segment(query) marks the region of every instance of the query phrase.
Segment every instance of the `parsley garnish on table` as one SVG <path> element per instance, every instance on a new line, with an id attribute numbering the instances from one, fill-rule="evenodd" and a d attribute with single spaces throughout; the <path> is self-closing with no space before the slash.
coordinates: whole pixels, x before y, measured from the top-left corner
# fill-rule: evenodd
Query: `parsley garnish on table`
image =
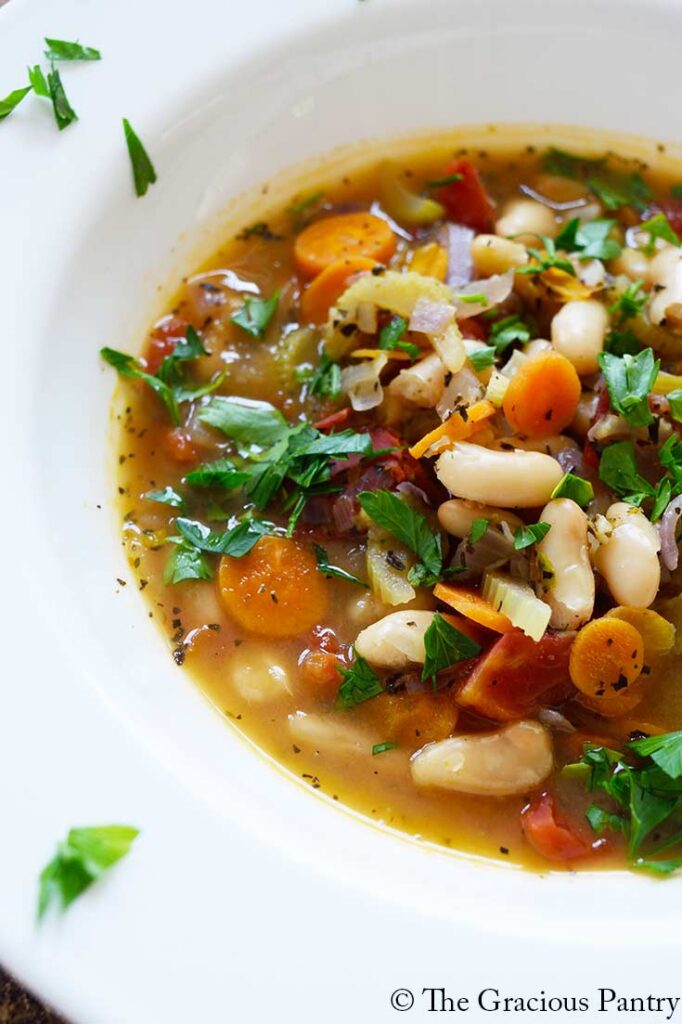
<path id="1" fill-rule="evenodd" d="M 682 731 L 633 740 L 627 744 L 623 753 L 605 747 L 586 744 L 580 762 L 563 769 L 568 778 L 586 770 L 586 787 L 589 792 L 602 792 L 613 802 L 615 812 L 594 804 L 588 809 L 586 817 L 598 835 L 619 832 L 626 838 L 628 855 L 635 867 L 661 874 L 669 874 L 682 865 L 682 858 L 662 859 L 661 854 L 682 843 L 682 819 L 679 814 L 682 803 Z M 659 832 L 662 826 L 667 826 L 665 836 Z"/>
<path id="2" fill-rule="evenodd" d="M 157 174 L 153 164 L 143 144 L 127 118 L 123 118 L 124 135 L 131 163 L 135 190 L 138 197 L 144 196 L 151 185 L 157 181 Z"/>
<path id="3" fill-rule="evenodd" d="M 54 904 L 63 909 L 67 907 L 113 865 L 127 855 L 140 830 L 119 824 L 103 826 L 76 828 L 70 830 L 65 840 L 59 843 L 55 856 L 42 871 L 39 881 L 38 917 L 42 918 L 49 906 Z"/>

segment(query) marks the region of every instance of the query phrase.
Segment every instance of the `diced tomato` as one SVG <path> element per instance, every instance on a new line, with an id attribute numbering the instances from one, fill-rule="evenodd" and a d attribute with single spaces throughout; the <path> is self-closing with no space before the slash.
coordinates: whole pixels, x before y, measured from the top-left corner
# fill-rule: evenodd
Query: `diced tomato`
<path id="1" fill-rule="evenodd" d="M 538 643 L 516 630 L 500 637 L 485 654 L 480 657 L 473 671 L 458 695 L 458 703 L 496 721 L 515 720 L 533 713 L 543 701 L 565 699 L 573 692 L 568 670 L 569 654 L 574 638 L 572 633 L 547 633 Z"/>
<path id="2" fill-rule="evenodd" d="M 180 463 L 189 463 L 196 459 L 197 455 L 196 450 L 188 433 L 180 428 L 168 430 L 164 437 L 164 444 L 166 452 L 171 458 Z"/>
<path id="3" fill-rule="evenodd" d="M 459 321 L 459 326 L 464 339 L 486 341 L 489 335 L 489 329 L 488 325 L 473 317 Z"/>
<path id="4" fill-rule="evenodd" d="M 165 320 L 154 328 L 149 337 L 144 352 L 144 359 L 148 373 L 156 374 L 163 360 L 172 353 L 178 341 L 185 337 L 189 325 L 184 319 L 172 316 Z"/>
<path id="5" fill-rule="evenodd" d="M 583 457 L 586 467 L 593 470 L 598 470 L 599 464 L 599 455 L 594 445 L 586 438 L 583 448 Z"/>
<path id="6" fill-rule="evenodd" d="M 567 861 L 586 856 L 595 851 L 588 841 L 566 824 L 561 824 L 557 821 L 555 800 L 551 794 L 544 792 L 532 800 L 521 812 L 521 823 L 526 838 L 539 854 L 548 859 L 558 861 Z"/>
<path id="7" fill-rule="evenodd" d="M 682 236 L 682 199 L 678 199 L 674 197 L 671 197 L 658 200 L 649 206 L 642 215 L 642 220 L 647 220 L 659 213 L 663 213 L 678 236 Z"/>
<path id="8" fill-rule="evenodd" d="M 449 220 L 472 228 L 480 232 L 488 232 L 492 229 L 494 205 L 483 185 L 479 173 L 472 163 L 466 159 L 457 159 L 444 169 L 442 177 L 459 174 L 461 179 L 441 187 L 435 192 L 435 197 L 445 207 Z"/>
<path id="9" fill-rule="evenodd" d="M 320 431 L 331 431 L 346 425 L 350 419 L 353 411 L 349 406 L 331 414 L 314 423 L 313 426 Z"/>

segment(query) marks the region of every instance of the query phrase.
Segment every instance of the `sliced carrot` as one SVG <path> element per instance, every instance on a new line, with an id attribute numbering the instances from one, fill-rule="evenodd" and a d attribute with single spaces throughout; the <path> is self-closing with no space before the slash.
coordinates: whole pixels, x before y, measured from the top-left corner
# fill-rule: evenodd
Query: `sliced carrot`
<path id="1" fill-rule="evenodd" d="M 445 281 L 448 265 L 448 255 L 446 249 L 434 242 L 419 247 L 414 252 L 409 267 L 410 271 L 433 277 L 442 282 Z"/>
<path id="2" fill-rule="evenodd" d="M 648 663 L 668 653 L 674 648 L 676 632 L 675 626 L 652 609 L 619 606 L 607 611 L 606 616 L 621 619 L 633 625 L 642 636 L 644 647 L 644 657 Z"/>
<path id="3" fill-rule="evenodd" d="M 550 291 L 557 295 L 565 301 L 574 300 L 583 300 L 589 298 L 595 290 L 586 285 L 576 277 L 558 267 L 551 267 L 540 275 L 542 281 Z"/>
<path id="4" fill-rule="evenodd" d="M 225 556 L 221 559 L 218 578 L 220 595 L 227 610 L 240 626 L 254 633 L 276 637 L 296 636 L 318 624 L 327 604 L 326 585 L 316 566 L 316 561 L 312 553 L 293 540 L 276 536 L 263 536 L 249 553 L 241 557 Z"/>
<path id="5" fill-rule="evenodd" d="M 642 634 L 630 623 L 616 617 L 604 617 L 593 620 L 580 630 L 571 649 L 569 668 L 571 679 L 578 690 L 590 699 L 603 700 L 605 704 L 623 694 L 639 678 L 644 662 Z"/>
<path id="6" fill-rule="evenodd" d="M 451 584 L 439 583 L 434 590 L 434 596 L 438 599 L 449 605 L 462 615 L 487 628 L 499 633 L 508 633 L 514 628 L 510 620 L 504 615 L 496 611 L 492 605 L 475 591 Z"/>
<path id="7" fill-rule="evenodd" d="M 326 320 L 329 310 L 347 287 L 349 279 L 355 274 L 370 270 L 377 265 L 374 260 L 361 256 L 354 256 L 339 259 L 327 266 L 304 290 L 300 304 L 302 323 L 320 325 Z"/>
<path id="8" fill-rule="evenodd" d="M 294 256 L 297 270 L 306 277 L 314 277 L 338 260 L 350 257 L 365 257 L 381 262 L 387 262 L 395 251 L 397 239 L 389 224 L 383 219 L 367 212 L 357 212 L 328 217 L 314 222 L 297 236 L 294 245 Z"/>
<path id="9" fill-rule="evenodd" d="M 504 414 L 512 428 L 518 433 L 531 437 L 541 437 L 558 433 L 568 426 L 574 418 L 581 392 L 580 380 L 574 367 L 565 357 L 554 351 L 528 360 L 511 379 L 503 400 Z"/>
<path id="10" fill-rule="evenodd" d="M 465 439 L 475 433 L 481 421 L 488 420 L 496 411 L 495 406 L 489 401 L 485 399 L 475 403 L 466 410 L 466 419 L 462 414 L 455 412 L 443 423 L 414 444 L 408 451 L 413 458 L 421 458 L 435 442 L 444 438 L 454 441 Z"/>

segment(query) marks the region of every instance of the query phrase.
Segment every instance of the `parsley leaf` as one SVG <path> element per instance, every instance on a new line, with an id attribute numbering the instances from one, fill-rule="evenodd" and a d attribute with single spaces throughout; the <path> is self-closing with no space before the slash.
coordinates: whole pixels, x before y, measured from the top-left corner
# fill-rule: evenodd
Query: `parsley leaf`
<path id="1" fill-rule="evenodd" d="M 240 486 L 249 479 L 249 473 L 237 469 L 229 459 L 223 458 L 203 464 L 188 473 L 185 478 L 186 482 L 195 487 L 219 487 L 227 489 L 233 489 Z"/>
<path id="2" fill-rule="evenodd" d="M 199 413 L 199 419 L 221 431 L 236 442 L 252 446 L 265 447 L 273 445 L 285 436 L 289 428 L 286 420 L 280 411 L 268 403 L 233 397 L 214 397 Z"/>
<path id="3" fill-rule="evenodd" d="M 415 578 L 412 571 L 410 581 L 419 585 L 426 585 L 432 578 L 434 582 L 441 576 L 443 565 L 441 536 L 432 531 L 425 516 L 419 513 L 394 493 L 386 490 L 378 490 L 373 492 L 365 491 L 358 494 L 358 502 L 369 517 L 377 524 L 389 532 L 414 552 L 420 560 L 423 570 L 418 566 L 412 567 L 418 570 Z"/>
<path id="4" fill-rule="evenodd" d="M 678 422 L 682 422 L 682 389 L 676 389 L 668 393 L 667 397 L 669 404 L 671 418 Z"/>
<path id="5" fill-rule="evenodd" d="M 640 351 L 642 346 L 633 332 L 628 329 L 623 330 L 611 330 L 605 338 L 604 346 L 604 350 L 614 355 L 621 356 L 626 354 L 636 356 Z"/>
<path id="6" fill-rule="evenodd" d="M 484 518 L 478 518 L 473 521 L 468 537 L 471 544 L 477 543 L 486 533 L 490 524 L 488 519 Z"/>
<path id="7" fill-rule="evenodd" d="M 543 156 L 543 167 L 550 174 L 571 179 L 580 179 L 602 168 L 606 162 L 606 158 L 589 158 L 574 154 L 556 147 L 550 147 Z"/>
<path id="8" fill-rule="evenodd" d="M 577 217 L 570 220 L 563 228 L 555 240 L 556 247 L 572 253 L 578 253 L 581 260 L 595 259 L 606 260 L 617 258 L 622 251 L 621 245 L 610 236 L 616 221 L 612 219 L 600 219 L 589 222 L 583 223 Z"/>
<path id="9" fill-rule="evenodd" d="M 319 362 L 308 382 L 308 389 L 310 394 L 322 397 L 336 398 L 341 392 L 341 366 L 332 360 L 324 351 L 320 357 Z"/>
<path id="10" fill-rule="evenodd" d="M 42 70 L 39 64 L 28 68 L 28 77 L 34 92 L 37 96 L 50 99 L 50 94 L 49 87 Z"/>
<path id="11" fill-rule="evenodd" d="M 679 779 L 682 775 L 682 731 L 679 731 L 636 740 L 629 743 L 628 747 L 640 756 L 645 757 L 649 756 L 655 764 L 665 772 L 667 776 L 673 779 Z"/>
<path id="12" fill-rule="evenodd" d="M 372 750 L 372 757 L 380 754 L 397 748 L 398 744 L 388 741 L 386 741 L 373 745 Z"/>
<path id="13" fill-rule="evenodd" d="M 478 372 L 493 365 L 495 361 L 496 353 L 496 348 L 492 346 L 487 346 L 484 348 L 476 349 L 468 353 L 467 357 L 473 368 Z"/>
<path id="14" fill-rule="evenodd" d="M 175 521 L 175 526 L 181 536 L 187 543 L 200 551 L 216 554 L 227 555 L 237 558 L 242 557 L 250 552 L 263 535 L 271 532 L 267 524 L 255 519 L 246 519 L 223 533 L 212 531 L 200 522 L 179 517 Z"/>
<path id="15" fill-rule="evenodd" d="M 582 508 L 587 507 L 594 497 L 594 491 L 591 483 L 587 480 L 568 471 L 554 489 L 551 494 L 552 499 L 564 497 L 572 500 Z"/>
<path id="16" fill-rule="evenodd" d="M 144 146 L 127 119 L 123 118 L 123 126 L 126 143 L 132 167 L 135 190 L 138 197 L 144 196 L 150 186 L 157 181 L 157 174 L 150 158 Z"/>
<path id="17" fill-rule="evenodd" d="M 347 670 L 339 666 L 338 670 L 343 679 L 338 692 L 337 701 L 338 706 L 345 709 L 350 709 L 363 702 L 377 696 L 383 692 L 383 688 L 377 675 L 367 662 L 360 656 L 356 654 L 353 662 Z"/>
<path id="18" fill-rule="evenodd" d="M 268 300 L 253 296 L 246 296 L 243 306 L 230 317 L 231 321 L 239 326 L 253 337 L 263 338 L 266 330 L 273 317 L 278 305 L 280 294 L 280 289 L 276 289 Z"/>
<path id="19" fill-rule="evenodd" d="M 453 173 L 446 176 L 428 180 L 425 185 L 429 188 L 440 188 L 463 180 L 463 174 L 454 171 Z"/>
<path id="20" fill-rule="evenodd" d="M 680 247 L 682 243 L 670 224 L 664 213 L 660 212 L 651 218 L 639 225 L 639 230 L 649 235 L 649 240 L 643 248 L 644 252 L 650 255 L 656 250 L 655 241 L 659 238 L 670 243 L 676 247 Z"/>
<path id="21" fill-rule="evenodd" d="M 179 415 L 178 404 L 173 389 L 159 378 L 144 371 L 137 360 L 127 354 L 105 347 L 100 350 L 100 355 L 123 377 L 142 380 L 150 386 L 164 402 L 174 424 L 179 425 Z"/>
<path id="22" fill-rule="evenodd" d="M 632 441 L 620 441 L 612 444 L 605 448 L 601 455 L 599 467 L 599 476 L 602 481 L 623 498 L 633 504 L 639 504 L 647 497 L 653 497 L 654 491 L 652 487 L 638 472 L 634 446 Z"/>
<path id="23" fill-rule="evenodd" d="M 425 661 L 421 680 L 434 679 L 438 672 L 464 659 L 474 657 L 481 651 L 481 646 L 451 625 L 440 613 L 436 612 L 432 621 L 424 635 Z"/>
<path id="24" fill-rule="evenodd" d="M 404 317 L 394 314 L 382 328 L 379 334 L 378 343 L 379 348 L 385 350 L 391 350 L 398 349 L 404 351 L 415 358 L 420 354 L 420 348 L 416 345 L 402 340 L 407 329 L 408 322 Z"/>
<path id="25" fill-rule="evenodd" d="M 660 360 L 655 360 L 652 349 L 646 347 L 634 357 L 628 354 L 620 356 L 604 352 L 599 354 L 598 361 L 606 382 L 613 409 L 624 416 L 630 426 L 646 426 L 654 421 L 649 407 L 648 398 L 660 369 Z"/>
<path id="26" fill-rule="evenodd" d="M 318 570 L 326 577 L 330 578 L 333 577 L 338 578 L 365 588 L 369 588 L 368 584 L 344 569 L 330 564 L 328 559 L 328 555 L 326 551 L 321 545 L 313 544 L 313 548 L 316 558 Z"/>
<path id="27" fill-rule="evenodd" d="M 0 100 L 0 120 L 9 116 L 31 90 L 31 84 L 29 86 L 12 91 L 7 96 Z"/>
<path id="28" fill-rule="evenodd" d="M 97 61 L 101 60 L 101 52 L 91 47 L 84 46 L 77 42 L 72 42 L 45 37 L 45 42 L 49 48 L 45 51 L 45 57 L 51 61 Z"/>
<path id="29" fill-rule="evenodd" d="M 642 290 L 642 281 L 638 280 L 628 285 L 608 310 L 611 314 L 615 315 L 617 319 L 617 325 L 621 326 L 624 322 L 637 316 L 646 304 L 648 297 L 647 293 Z"/>
<path id="30" fill-rule="evenodd" d="M 64 129 L 79 118 L 71 106 L 65 92 L 59 72 L 53 65 L 47 76 L 47 84 L 52 103 L 55 120 L 60 131 Z"/>
<path id="31" fill-rule="evenodd" d="M 656 522 L 661 517 L 672 497 L 672 483 L 669 477 L 666 476 L 657 483 L 654 496 L 654 502 L 650 518 L 652 522 Z"/>
<path id="32" fill-rule="evenodd" d="M 291 203 L 287 210 L 293 217 L 298 217 L 305 213 L 320 202 L 324 197 L 324 191 L 317 191 L 307 196 L 296 202 Z"/>
<path id="33" fill-rule="evenodd" d="M 520 527 L 515 530 L 514 537 L 514 549 L 518 551 L 527 548 L 543 539 L 551 529 L 551 525 L 545 522 L 539 522 L 524 527 Z"/>
<path id="34" fill-rule="evenodd" d="M 164 585 L 177 584 L 186 580 L 201 580 L 208 581 L 213 578 L 213 572 L 205 556 L 199 549 L 188 543 L 174 543 L 164 569 L 163 579 Z"/>
<path id="35" fill-rule="evenodd" d="M 139 833 L 138 829 L 122 824 L 71 829 L 63 842 L 59 843 L 55 857 L 44 867 L 39 879 L 38 918 L 41 919 L 49 906 L 54 903 L 63 909 L 68 906 L 114 864 L 128 854 L 133 842 Z"/>
<path id="36" fill-rule="evenodd" d="M 531 332 L 527 323 L 517 314 L 512 314 L 492 324 L 490 332 L 490 341 L 494 346 L 498 354 L 502 353 L 508 346 L 517 341 L 525 344 L 531 337 Z"/>
<path id="37" fill-rule="evenodd" d="M 557 255 L 555 242 L 547 236 L 539 235 L 544 247 L 544 252 L 533 247 L 527 247 L 527 250 L 536 262 L 515 269 L 516 273 L 524 275 L 535 275 L 554 268 L 559 269 L 572 276 L 577 276 L 573 264 L 567 259 Z"/>
<path id="38" fill-rule="evenodd" d="M 148 491 L 142 496 L 147 500 L 165 504 L 171 507 L 180 508 L 184 507 L 184 500 L 182 496 L 169 485 L 162 490 Z"/>

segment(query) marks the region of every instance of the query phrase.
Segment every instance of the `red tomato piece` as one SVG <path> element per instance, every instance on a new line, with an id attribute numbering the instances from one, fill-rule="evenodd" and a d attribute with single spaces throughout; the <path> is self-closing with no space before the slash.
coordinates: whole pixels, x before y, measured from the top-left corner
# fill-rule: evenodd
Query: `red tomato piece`
<path id="1" fill-rule="evenodd" d="M 495 721 L 508 721 L 522 718 L 532 713 L 551 695 L 553 701 L 566 699 L 572 691 L 568 668 L 570 650 L 574 639 L 573 633 L 548 633 L 537 643 L 518 630 L 502 635 L 479 660 L 457 697 L 459 704 Z"/>
<path id="2" fill-rule="evenodd" d="M 189 325 L 184 319 L 172 316 L 165 320 L 154 328 L 149 337 L 144 352 L 144 359 L 148 373 L 156 374 L 164 359 L 172 353 L 178 341 L 185 337 Z"/>
<path id="3" fill-rule="evenodd" d="M 345 427 L 350 419 L 353 411 L 350 407 L 346 407 L 321 419 L 312 425 L 317 429 L 323 431 L 331 431 L 341 427 Z"/>
<path id="4" fill-rule="evenodd" d="M 540 855 L 550 860 L 565 861 L 576 859 L 596 852 L 589 842 L 567 825 L 558 823 L 556 815 L 556 804 L 552 795 L 545 791 L 532 800 L 521 812 L 521 823 L 526 839 Z"/>
<path id="5" fill-rule="evenodd" d="M 494 205 L 483 185 L 478 171 L 468 159 L 457 159 L 444 169 L 442 177 L 459 174 L 461 179 L 441 187 L 435 193 L 435 198 L 445 207 L 449 220 L 470 227 L 479 232 L 488 232 L 492 229 Z"/>

